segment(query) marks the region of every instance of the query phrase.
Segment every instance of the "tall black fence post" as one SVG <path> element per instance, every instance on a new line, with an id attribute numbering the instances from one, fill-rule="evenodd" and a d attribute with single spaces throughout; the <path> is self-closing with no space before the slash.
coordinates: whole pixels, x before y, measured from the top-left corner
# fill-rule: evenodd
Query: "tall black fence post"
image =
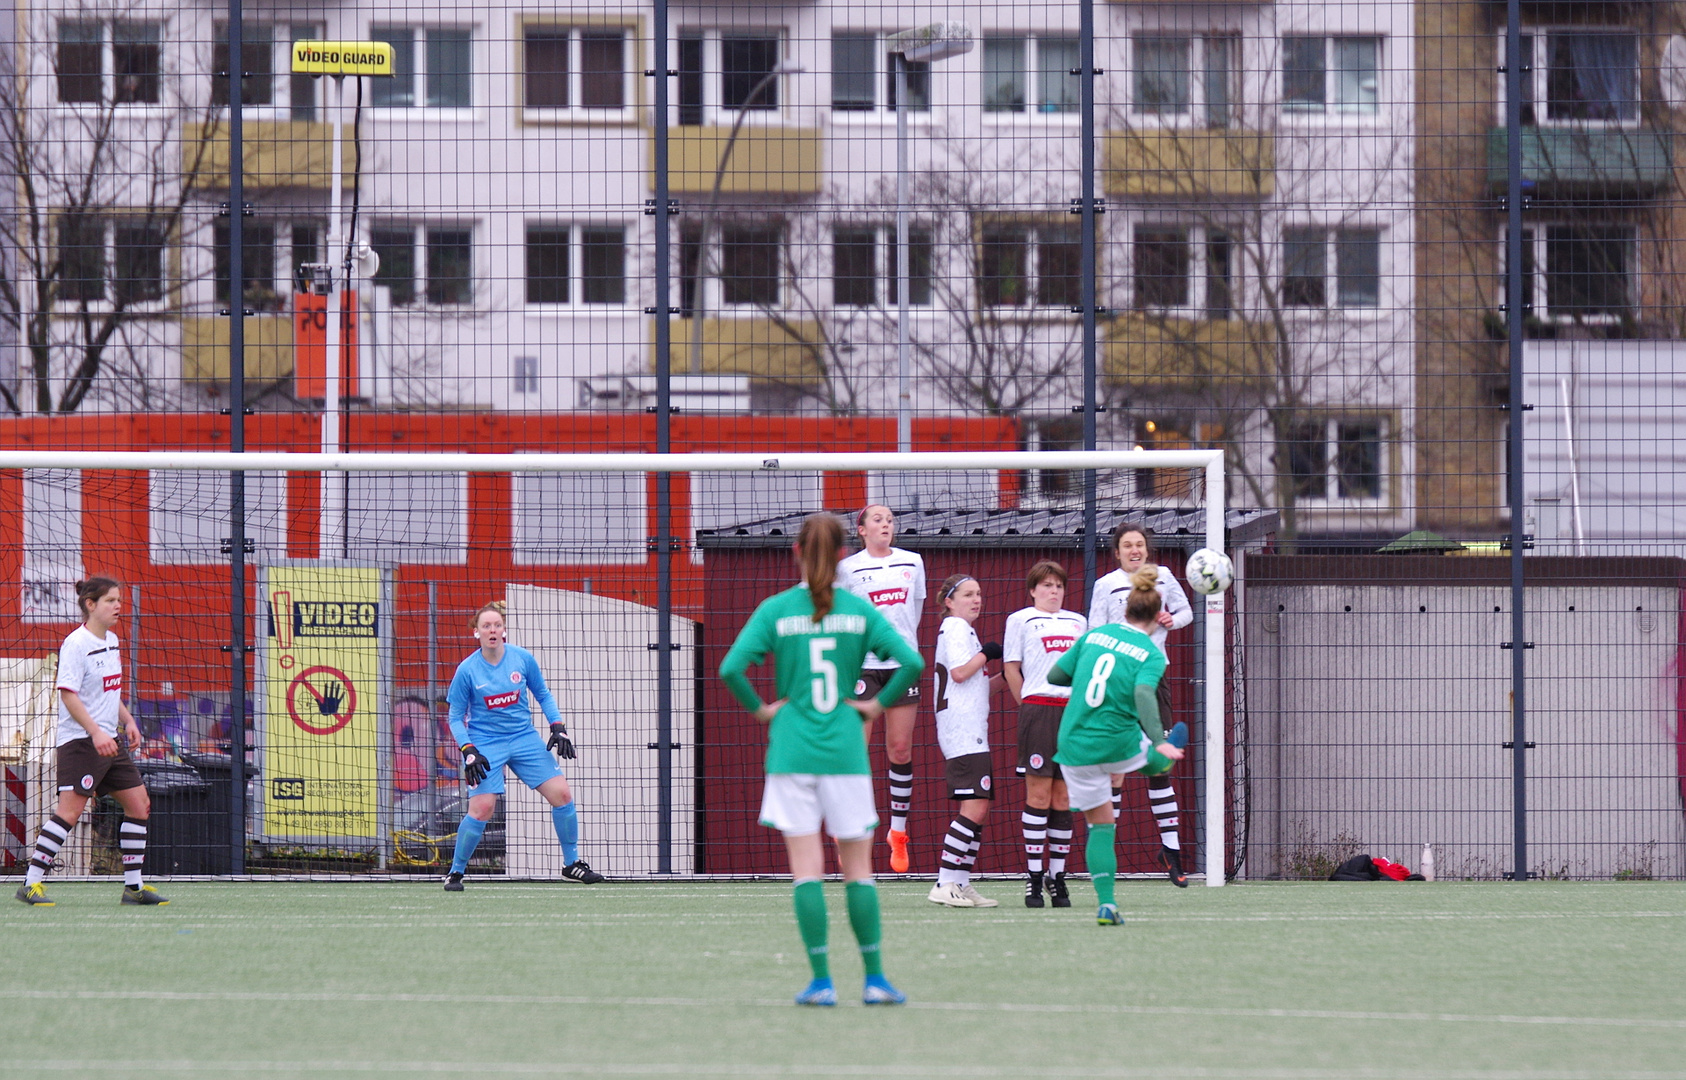
<path id="1" fill-rule="evenodd" d="M 245 452 L 243 234 L 244 210 L 243 185 L 243 0 L 228 0 L 229 160 L 229 310 L 230 325 L 229 390 L 230 450 L 235 453 Z M 247 630 L 244 472 L 231 472 L 229 557 L 230 561 L 230 755 L 231 759 L 230 824 L 230 873 L 245 873 L 246 772 L 245 767 Z"/>
<path id="2" fill-rule="evenodd" d="M 1098 207 L 1095 191 L 1095 119 L 1094 0 L 1080 0 L 1079 64 L 1080 68 L 1080 304 L 1082 308 L 1083 422 L 1083 446 L 1085 450 L 1097 449 L 1097 399 L 1098 305 L 1096 236 Z M 1097 567 L 1098 495 L 1096 470 L 1084 470 L 1084 610 L 1093 591 Z"/>
<path id="3" fill-rule="evenodd" d="M 654 0 L 652 66 L 654 122 L 653 148 L 655 244 L 656 451 L 662 454 L 671 452 L 671 327 L 670 323 L 671 285 L 669 181 L 668 68 L 669 9 L 667 0 Z M 657 872 L 672 873 L 673 758 L 672 747 L 672 612 L 671 474 L 664 471 L 656 475 L 656 533 L 654 545 L 658 576 L 657 681 L 658 829 Z M 692 333 L 701 336 L 702 328 L 694 316 Z"/>
<path id="4" fill-rule="evenodd" d="M 1525 325 L 1529 309 L 1524 271 L 1523 222 L 1524 198 L 1521 145 L 1521 119 L 1524 88 L 1531 76 L 1522 57 L 1520 25 L 1520 0 L 1508 0 L 1505 49 L 1507 182 L 1505 207 L 1507 219 L 1505 292 L 1509 374 L 1507 499 L 1509 510 L 1509 547 L 1511 578 L 1511 678 L 1513 798 L 1513 880 L 1527 880 L 1526 664 L 1524 530 L 1523 447 L 1523 369 Z"/>

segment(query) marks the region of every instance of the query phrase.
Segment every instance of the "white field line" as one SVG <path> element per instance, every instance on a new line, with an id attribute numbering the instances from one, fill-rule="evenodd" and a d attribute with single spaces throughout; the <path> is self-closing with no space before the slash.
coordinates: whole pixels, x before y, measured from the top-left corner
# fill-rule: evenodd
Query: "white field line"
<path id="1" fill-rule="evenodd" d="M 621 1008 L 694 1008 L 791 1007 L 788 999 L 737 999 L 662 997 L 607 997 L 576 995 L 484 995 L 453 993 L 365 993 L 282 991 L 217 991 L 0 989 L 0 999 L 82 1001 L 193 1001 L 222 1002 L 410 1004 L 414 1003 Z M 911 1002 L 909 1009 L 953 1012 L 1258 1018 L 1444 1024 L 1541 1025 L 1686 1031 L 1686 1018 L 1583 1017 L 1383 1011 L 1159 1006 L 1107 1004 L 943 1002 Z"/>

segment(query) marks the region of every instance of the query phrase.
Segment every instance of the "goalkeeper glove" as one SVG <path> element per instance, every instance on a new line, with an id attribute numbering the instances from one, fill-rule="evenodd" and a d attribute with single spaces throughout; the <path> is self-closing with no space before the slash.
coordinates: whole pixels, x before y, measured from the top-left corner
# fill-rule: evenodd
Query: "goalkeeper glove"
<path id="1" fill-rule="evenodd" d="M 990 642 L 983 643 L 980 650 L 985 657 L 987 661 L 997 661 L 1001 659 L 1003 655 L 1003 647 L 1000 643 Z"/>
<path id="2" fill-rule="evenodd" d="M 576 758 L 576 750 L 568 735 L 565 723 L 559 722 L 553 722 L 550 726 L 550 737 L 547 743 L 547 749 L 554 750 L 560 759 L 571 760 Z"/>
<path id="3" fill-rule="evenodd" d="M 460 748 L 462 755 L 462 775 L 471 787 L 478 787 L 487 777 L 489 770 L 489 763 L 482 753 L 478 751 L 473 743 L 464 743 Z"/>

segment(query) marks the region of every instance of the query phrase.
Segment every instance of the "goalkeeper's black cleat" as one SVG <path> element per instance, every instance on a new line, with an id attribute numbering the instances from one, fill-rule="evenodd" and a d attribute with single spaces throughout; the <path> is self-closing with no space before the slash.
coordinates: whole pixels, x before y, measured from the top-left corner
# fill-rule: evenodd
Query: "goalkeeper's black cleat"
<path id="1" fill-rule="evenodd" d="M 1068 908 L 1072 906 L 1064 874 L 1062 873 L 1048 878 L 1048 890 L 1053 908 Z"/>
<path id="2" fill-rule="evenodd" d="M 1188 888 L 1188 877 L 1181 864 L 1179 851 L 1163 847 L 1157 857 L 1158 863 L 1166 869 L 1169 881 L 1178 888 Z"/>
<path id="3" fill-rule="evenodd" d="M 463 873 L 453 871 L 447 874 L 443 886 L 444 891 L 451 892 L 464 892 Z"/>
<path id="4" fill-rule="evenodd" d="M 143 884 L 137 887 L 124 887 L 121 897 L 121 903 L 125 905 L 158 906 L 169 904 L 169 899 L 159 894 L 150 884 Z"/>
<path id="5" fill-rule="evenodd" d="M 1027 908 L 1044 908 L 1044 899 L 1042 894 L 1044 889 L 1043 874 L 1039 872 L 1033 872 L 1028 875 L 1024 903 Z"/>
<path id="6" fill-rule="evenodd" d="M 562 871 L 562 876 L 567 879 L 586 884 L 595 884 L 605 880 L 604 876 L 593 870 L 582 858 L 564 867 Z"/>

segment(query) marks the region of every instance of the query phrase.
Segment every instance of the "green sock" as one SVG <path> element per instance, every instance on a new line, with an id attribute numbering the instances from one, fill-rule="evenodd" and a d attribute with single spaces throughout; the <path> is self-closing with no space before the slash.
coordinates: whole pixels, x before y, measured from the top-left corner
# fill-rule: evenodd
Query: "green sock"
<path id="1" fill-rule="evenodd" d="M 1115 846 L 1116 824 L 1090 824 L 1088 826 L 1085 861 L 1101 904 L 1113 904 L 1115 900 L 1114 890 L 1117 865 Z"/>
<path id="2" fill-rule="evenodd" d="M 867 976 L 883 974 L 880 949 L 882 934 L 880 908 L 875 882 L 871 880 L 848 882 L 846 886 L 846 898 L 850 922 L 858 942 Z"/>
<path id="3" fill-rule="evenodd" d="M 794 890 L 794 906 L 797 921 L 812 970 L 814 978 L 828 978 L 830 974 L 828 952 L 828 919 L 822 882 L 818 880 L 806 880 L 796 884 Z"/>

